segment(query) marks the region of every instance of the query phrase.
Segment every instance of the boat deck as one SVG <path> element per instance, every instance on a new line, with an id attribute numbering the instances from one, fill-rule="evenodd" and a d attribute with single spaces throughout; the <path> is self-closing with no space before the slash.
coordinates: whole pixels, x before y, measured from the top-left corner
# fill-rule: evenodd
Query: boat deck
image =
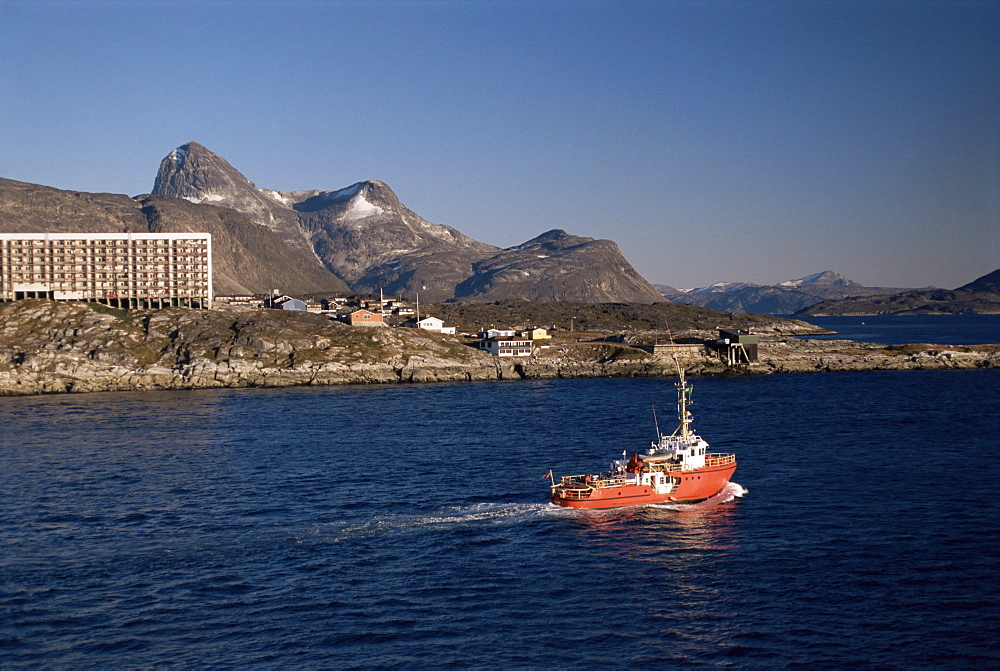
<path id="1" fill-rule="evenodd" d="M 623 475 L 602 474 L 586 474 L 563 476 L 557 486 L 563 490 L 567 490 L 584 492 L 590 490 L 625 486 L 629 484 L 638 484 L 634 478 L 630 479 Z M 723 453 L 708 453 L 706 457 L 705 466 L 694 469 L 669 468 L 677 464 L 649 462 L 650 469 L 656 472 L 673 473 L 683 473 L 725 466 L 736 463 L 735 454 Z"/>

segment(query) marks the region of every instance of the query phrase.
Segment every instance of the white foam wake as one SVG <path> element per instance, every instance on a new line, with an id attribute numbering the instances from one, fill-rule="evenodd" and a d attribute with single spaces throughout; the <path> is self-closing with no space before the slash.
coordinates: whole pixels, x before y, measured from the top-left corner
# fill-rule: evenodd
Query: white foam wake
<path id="1" fill-rule="evenodd" d="M 727 503 L 737 498 L 744 496 L 749 491 L 737 483 L 729 482 L 726 486 L 715 495 L 701 502 L 690 504 L 651 504 L 649 507 L 661 508 L 685 512 L 696 512 L 708 509 L 720 504 Z"/>
<path id="2" fill-rule="evenodd" d="M 337 541 L 349 538 L 405 531 L 422 527 L 470 524 L 502 524 L 519 523 L 538 518 L 566 512 L 566 509 L 547 503 L 480 503 L 467 506 L 448 507 L 437 512 L 421 514 L 388 514 L 345 525 L 329 525 L 323 533 L 333 535 Z"/>
<path id="3" fill-rule="evenodd" d="M 488 503 L 481 503 L 468 506 L 456 506 L 440 512 L 413 518 L 419 524 L 445 524 L 487 521 L 497 522 L 514 521 L 520 521 L 541 516 L 550 513 L 550 504 L 544 503 L 510 503 L 506 504 Z"/>
<path id="4" fill-rule="evenodd" d="M 352 538 L 406 531 L 423 527 L 470 524 L 516 524 L 542 518 L 571 517 L 583 514 L 590 516 L 620 514 L 624 508 L 616 508 L 597 510 L 581 510 L 563 507 L 550 503 L 479 503 L 466 506 L 456 506 L 425 514 L 388 514 L 345 525 L 330 525 L 316 532 L 333 537 L 334 542 Z M 671 510 L 681 512 L 700 512 L 743 496 L 749 491 L 736 483 L 728 483 L 719 493 L 704 501 L 693 504 L 650 504 L 644 507 Z"/>

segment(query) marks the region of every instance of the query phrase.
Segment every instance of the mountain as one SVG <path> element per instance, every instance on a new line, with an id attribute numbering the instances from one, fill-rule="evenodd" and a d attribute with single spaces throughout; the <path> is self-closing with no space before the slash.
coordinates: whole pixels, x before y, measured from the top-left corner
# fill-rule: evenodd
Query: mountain
<path id="1" fill-rule="evenodd" d="M 824 271 L 798 279 L 790 280 L 774 285 L 760 285 L 748 283 L 729 283 L 721 282 L 697 289 L 673 289 L 669 287 L 659 287 L 661 295 L 673 301 L 697 305 L 726 312 L 766 314 L 791 314 L 827 299 L 837 299 L 855 296 L 866 296 L 900 290 L 864 286 L 832 271 Z"/>
<path id="2" fill-rule="evenodd" d="M 296 251 L 314 256 L 327 270 L 346 282 L 352 290 L 414 296 L 419 292 L 426 301 L 441 301 L 453 298 L 484 301 L 510 299 L 652 302 L 663 298 L 632 268 L 612 241 L 573 237 L 561 231 L 547 233 L 523 245 L 505 250 L 475 240 L 450 227 L 429 222 L 405 207 L 387 185 L 377 180 L 363 181 L 341 189 L 284 192 L 259 188 L 222 158 L 194 141 L 172 150 L 162 161 L 154 183 L 153 194 L 236 210 L 263 229 L 271 230 Z"/>
<path id="3" fill-rule="evenodd" d="M 430 223 L 403 206 L 390 188 L 380 181 L 365 181 L 334 192 L 319 192 L 293 204 L 302 228 L 309 237 L 313 248 L 326 267 L 344 279 L 357 291 L 377 292 L 381 288 L 387 293 L 413 296 L 418 292 L 428 301 L 444 300 L 455 296 L 455 286 L 472 274 L 472 262 L 500 251 L 496 247 L 476 241 L 447 226 Z M 297 199 L 301 191 L 290 196 Z"/>
<path id="4" fill-rule="evenodd" d="M 196 142 L 190 142 L 174 150 L 162 160 L 153 187 L 155 194 L 233 209 L 243 213 L 259 226 L 275 231 L 288 244 L 310 254 L 329 271 L 341 278 L 356 292 L 376 292 L 381 289 L 390 294 L 412 294 L 422 292 L 428 300 L 443 300 L 453 295 L 454 286 L 471 274 L 471 262 L 496 251 L 496 247 L 477 242 L 446 226 L 431 224 L 403 206 L 388 186 L 379 181 L 365 181 L 334 191 L 312 190 L 284 192 L 259 188 L 224 159 Z"/>
<path id="5" fill-rule="evenodd" d="M 845 287 L 858 288 L 863 286 L 839 274 L 828 270 L 801 278 L 780 283 L 778 286 L 791 288 L 814 287 Z"/>
<path id="6" fill-rule="evenodd" d="M 457 286 L 454 292 L 457 298 L 485 301 L 523 299 L 539 301 L 552 300 L 594 303 L 619 302 L 648 303 L 658 302 L 663 299 L 627 262 L 614 242 L 570 235 L 556 228 L 516 247 L 506 249 L 492 257 L 473 263 L 473 275 Z"/>
<path id="7" fill-rule="evenodd" d="M 118 194 L 76 192 L 0 178 L 0 232 L 12 233 L 45 231 L 59 233 L 142 232 L 207 232 L 213 235 L 213 267 L 214 289 L 217 294 L 267 293 L 276 288 L 307 293 L 343 292 L 348 290 L 346 284 L 323 268 L 312 253 L 288 246 L 275 231 L 259 227 L 244 215 L 234 210 L 195 204 L 182 200 L 152 196 L 131 197 Z"/>
<path id="8" fill-rule="evenodd" d="M 995 293 L 1000 293 L 1000 268 L 967 284 L 956 289 L 957 292 L 972 292 Z"/>
<path id="9" fill-rule="evenodd" d="M 836 315 L 902 314 L 1000 314 L 1000 268 L 954 290 L 933 289 L 907 290 L 889 294 L 839 300 L 827 300 L 801 310 L 796 314 L 821 316 Z"/>
<path id="10" fill-rule="evenodd" d="M 744 288 L 758 286 L 748 283 L 737 283 L 719 282 L 706 287 L 693 289 L 689 292 L 694 295 L 701 294 L 730 293 Z"/>
<path id="11" fill-rule="evenodd" d="M 259 188 L 221 157 L 193 141 L 171 151 L 159 164 L 152 194 L 133 197 L 119 194 L 74 192 L 0 178 L 0 232 L 206 232 L 213 235 L 214 292 L 218 294 L 260 294 L 278 290 L 285 293 L 310 294 L 382 291 L 431 301 L 458 300 L 491 301 L 513 298 L 591 302 L 656 302 L 663 299 L 626 261 L 615 243 L 551 231 L 524 244 L 506 250 L 474 240 L 451 227 L 430 223 L 403 205 L 386 183 L 370 179 L 339 189 L 284 192 Z"/>

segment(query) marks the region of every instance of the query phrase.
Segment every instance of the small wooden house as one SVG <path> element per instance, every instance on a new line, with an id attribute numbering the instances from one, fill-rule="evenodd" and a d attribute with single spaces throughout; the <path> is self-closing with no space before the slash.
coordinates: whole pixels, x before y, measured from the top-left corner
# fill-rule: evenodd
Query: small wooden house
<path id="1" fill-rule="evenodd" d="M 532 340 L 538 340 L 551 339 L 551 336 L 548 334 L 546 329 L 540 328 L 533 328 L 521 332 L 521 337 Z"/>
<path id="2" fill-rule="evenodd" d="M 364 309 L 360 309 L 353 312 L 348 315 L 348 322 L 351 326 L 376 327 L 384 327 L 385 325 L 381 312 L 375 312 Z"/>

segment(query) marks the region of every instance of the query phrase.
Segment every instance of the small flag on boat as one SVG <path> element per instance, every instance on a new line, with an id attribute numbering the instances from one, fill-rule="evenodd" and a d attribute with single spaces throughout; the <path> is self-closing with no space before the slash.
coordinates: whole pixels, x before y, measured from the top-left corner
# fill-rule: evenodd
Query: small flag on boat
<path id="1" fill-rule="evenodd" d="M 552 470 L 550 469 L 547 473 L 542 476 L 543 479 L 550 478 L 552 477 Z"/>

